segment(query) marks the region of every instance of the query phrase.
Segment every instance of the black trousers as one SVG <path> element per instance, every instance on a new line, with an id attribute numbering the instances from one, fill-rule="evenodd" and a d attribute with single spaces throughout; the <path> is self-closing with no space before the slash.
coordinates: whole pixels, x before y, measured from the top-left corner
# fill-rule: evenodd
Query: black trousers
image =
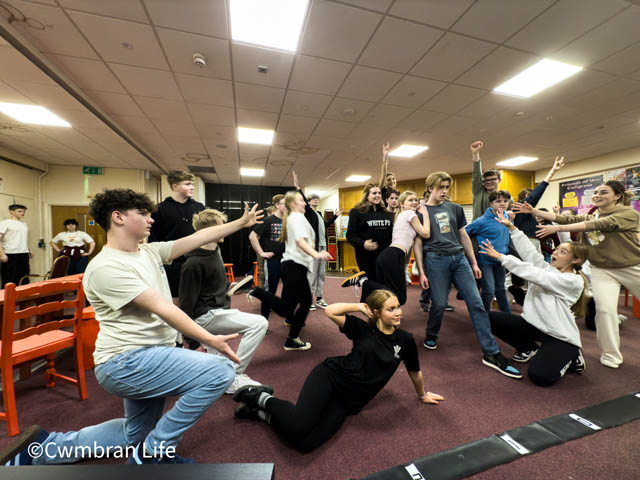
<path id="1" fill-rule="evenodd" d="M 368 280 L 363 283 L 361 301 L 364 302 L 369 294 L 378 289 L 386 289 L 392 291 L 398 298 L 400 305 L 405 305 L 407 296 L 405 268 L 406 268 L 404 261 L 405 257 L 404 250 L 391 246 L 385 249 L 377 258 L 376 263 L 376 280 L 371 280 L 367 273 Z"/>
<path id="2" fill-rule="evenodd" d="M 265 408 L 271 415 L 270 423 L 280 436 L 298 450 L 305 453 L 311 451 L 324 443 L 335 434 L 350 414 L 351 408 L 338 397 L 330 379 L 330 371 L 321 363 L 311 371 L 304 384 L 295 405 L 290 402 L 273 397 L 266 402 Z"/>
<path id="3" fill-rule="evenodd" d="M 528 376 L 537 386 L 551 386 L 564 376 L 571 362 L 578 357 L 579 351 L 578 347 L 569 343 L 550 336 L 531 325 L 520 316 L 493 311 L 489 313 L 492 334 L 513 346 L 519 352 L 539 349 L 537 353 L 529 362 Z"/>
<path id="4" fill-rule="evenodd" d="M 3 290 L 7 283 L 13 283 L 18 285 L 21 278 L 30 273 L 29 257 L 29 253 L 21 253 L 17 254 L 6 254 L 9 261 L 0 263 L 0 272 L 2 279 L 2 286 Z M 29 279 L 27 278 L 25 283 L 29 283 Z"/>
<path id="5" fill-rule="evenodd" d="M 312 301 L 312 296 L 307 277 L 307 268 L 292 261 L 288 260 L 281 263 L 281 276 L 283 284 L 282 297 L 279 297 L 272 293 L 262 289 L 255 289 L 252 295 L 260 300 L 279 315 L 285 318 L 291 325 L 289 335 L 290 339 L 298 337 L 305 323 Z"/>
<path id="6" fill-rule="evenodd" d="M 370 280 L 377 281 L 376 272 L 376 261 L 380 251 L 379 249 L 375 251 L 370 251 L 363 248 L 355 249 L 356 262 L 360 271 L 366 272 L 367 276 Z"/>

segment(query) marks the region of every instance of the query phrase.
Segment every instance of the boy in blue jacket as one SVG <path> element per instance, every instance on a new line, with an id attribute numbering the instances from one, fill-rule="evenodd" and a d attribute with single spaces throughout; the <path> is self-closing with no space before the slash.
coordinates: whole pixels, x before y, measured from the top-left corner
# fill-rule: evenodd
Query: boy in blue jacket
<path id="1" fill-rule="evenodd" d="M 497 190 L 489 193 L 490 206 L 481 216 L 465 227 L 468 234 L 477 237 L 478 243 L 482 245 L 485 240 L 489 240 L 496 250 L 503 254 L 508 254 L 509 235 L 497 220 L 499 216 L 509 217 L 505 213 L 511 199 L 510 193 L 505 190 Z M 496 297 L 500 311 L 504 313 L 511 313 L 509 301 L 506 294 L 505 281 L 506 272 L 500 263 L 485 255 L 479 255 L 478 260 L 478 266 L 482 272 L 481 287 L 481 298 L 486 311 L 489 312 L 493 298 Z"/>

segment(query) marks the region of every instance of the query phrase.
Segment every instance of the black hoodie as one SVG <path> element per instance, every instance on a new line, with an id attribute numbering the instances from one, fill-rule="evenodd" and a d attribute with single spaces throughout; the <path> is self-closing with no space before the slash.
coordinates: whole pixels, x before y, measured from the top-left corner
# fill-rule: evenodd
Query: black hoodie
<path id="1" fill-rule="evenodd" d="M 369 211 L 364 213 L 355 208 L 351 209 L 349 216 L 349 222 L 347 230 L 346 237 L 350 244 L 358 251 L 365 252 L 376 255 L 391 244 L 393 224 L 392 220 L 393 214 L 388 213 L 381 206 L 376 209 L 372 206 Z M 372 240 L 378 242 L 378 249 L 373 252 L 368 251 L 364 249 L 364 244 L 366 240 Z"/>
<path id="2" fill-rule="evenodd" d="M 154 220 L 149 237 L 149 242 L 178 240 L 194 233 L 195 231 L 192 225 L 192 219 L 193 215 L 200 212 L 205 209 L 204 205 L 190 198 L 184 203 L 179 203 L 169 196 L 162 202 L 158 204 L 156 210 L 151 214 Z M 184 262 L 184 256 L 174 261 Z"/>
<path id="3" fill-rule="evenodd" d="M 229 286 L 223 261 L 219 248 L 210 250 L 199 248 L 186 254 L 186 260 L 181 269 L 179 297 L 180 308 L 193 319 L 198 317 L 213 309 L 229 309 L 231 300 L 226 294 Z"/>

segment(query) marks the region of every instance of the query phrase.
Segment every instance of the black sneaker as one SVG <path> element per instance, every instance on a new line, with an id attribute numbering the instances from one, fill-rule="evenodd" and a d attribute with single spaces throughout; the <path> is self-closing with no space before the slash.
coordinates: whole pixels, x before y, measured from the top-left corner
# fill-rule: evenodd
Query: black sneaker
<path id="1" fill-rule="evenodd" d="M 484 365 L 488 366 L 497 370 L 504 375 L 512 378 L 521 379 L 523 376 L 521 372 L 509 364 L 505 357 L 499 352 L 491 355 L 484 355 L 482 361 Z"/>
<path id="2" fill-rule="evenodd" d="M 537 353 L 538 349 L 533 349 L 535 350 L 530 350 L 519 352 L 517 352 L 512 356 L 512 360 L 517 361 L 515 362 L 525 363 L 529 362 Z"/>
<path id="3" fill-rule="evenodd" d="M 309 311 L 316 311 L 316 307 L 313 303 L 309 308 Z"/>
<path id="4" fill-rule="evenodd" d="M 249 405 L 242 403 L 234 409 L 234 416 L 239 419 L 249 419 L 253 420 L 260 421 L 261 419 L 258 414 L 260 409 L 256 406 Z"/>
<path id="5" fill-rule="evenodd" d="M 228 296 L 232 296 L 241 290 L 245 290 L 250 289 L 252 285 L 249 283 L 253 281 L 253 275 L 249 275 L 232 285 L 228 290 L 226 294 Z"/>
<path id="6" fill-rule="evenodd" d="M 573 360 L 570 365 L 569 370 L 579 375 L 583 374 L 586 368 L 586 362 L 582 353 L 582 350 L 579 350 L 578 357 Z"/>
<path id="7" fill-rule="evenodd" d="M 428 338 L 423 342 L 423 346 L 428 349 L 433 350 L 437 349 L 437 339 L 432 338 Z"/>
<path id="8" fill-rule="evenodd" d="M 445 306 L 445 311 L 455 311 L 455 307 L 454 307 L 448 303 Z"/>
<path id="9" fill-rule="evenodd" d="M 257 407 L 258 400 L 261 393 L 267 393 L 271 395 L 274 393 L 273 387 L 269 385 L 248 385 L 238 389 L 233 396 L 233 400 L 236 402 L 246 404 Z"/>
<path id="10" fill-rule="evenodd" d="M 27 429 L 10 443 L 5 449 L 0 452 L 0 465 L 9 466 L 15 466 L 32 465 L 34 458 L 32 454 L 42 452 L 42 447 L 38 448 L 36 444 L 42 445 L 50 434 L 38 425 L 33 425 Z"/>
<path id="11" fill-rule="evenodd" d="M 173 455 L 150 455 L 144 448 L 144 442 L 140 442 L 135 449 L 132 455 L 128 458 L 127 463 L 130 464 L 193 464 L 198 463 L 194 460 L 189 458 L 182 457 L 173 453 Z"/>
<path id="12" fill-rule="evenodd" d="M 362 271 L 359 272 L 347 278 L 341 283 L 341 287 L 359 286 L 361 281 L 362 279 L 362 281 L 367 279 L 366 274 L 366 272 Z"/>
<path id="13" fill-rule="evenodd" d="M 295 351 L 297 350 L 302 351 L 307 350 L 311 348 L 311 343 L 302 341 L 299 337 L 294 338 L 287 338 L 287 339 L 283 347 L 285 351 Z"/>

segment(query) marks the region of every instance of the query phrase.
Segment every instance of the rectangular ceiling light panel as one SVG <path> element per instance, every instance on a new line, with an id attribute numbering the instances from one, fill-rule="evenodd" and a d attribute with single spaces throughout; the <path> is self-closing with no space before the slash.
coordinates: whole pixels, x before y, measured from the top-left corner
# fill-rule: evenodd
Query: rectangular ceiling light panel
<path id="1" fill-rule="evenodd" d="M 417 145 L 403 144 L 389 152 L 389 156 L 410 158 L 415 156 L 427 150 L 428 150 L 428 146 Z"/>
<path id="2" fill-rule="evenodd" d="M 308 0 L 231 0 L 230 7 L 232 40 L 267 47 L 294 52 L 297 50 L 308 4 Z"/>
<path id="3" fill-rule="evenodd" d="M 13 118 L 23 123 L 30 124 L 45 125 L 52 126 L 71 127 L 71 125 L 67 122 L 42 106 L 18 104 L 12 103 L 0 103 L 0 111 Z"/>
<path id="4" fill-rule="evenodd" d="M 243 168 L 240 169 L 240 174 L 243 176 L 264 177 L 264 169 Z"/>
<path id="5" fill-rule="evenodd" d="M 548 59 L 543 59 L 514 77 L 494 89 L 494 92 L 502 94 L 526 98 L 530 97 L 551 86 L 581 71 L 582 67 L 577 66 L 555 61 Z"/>
<path id="6" fill-rule="evenodd" d="M 274 134 L 274 130 L 257 129 L 241 127 L 238 127 L 238 141 L 241 143 L 257 144 L 266 145 L 271 145 L 273 141 Z"/>
<path id="7" fill-rule="evenodd" d="M 513 167 L 532 162 L 533 162 L 539 159 L 537 157 L 519 156 L 498 163 L 495 165 L 506 167 Z"/>

